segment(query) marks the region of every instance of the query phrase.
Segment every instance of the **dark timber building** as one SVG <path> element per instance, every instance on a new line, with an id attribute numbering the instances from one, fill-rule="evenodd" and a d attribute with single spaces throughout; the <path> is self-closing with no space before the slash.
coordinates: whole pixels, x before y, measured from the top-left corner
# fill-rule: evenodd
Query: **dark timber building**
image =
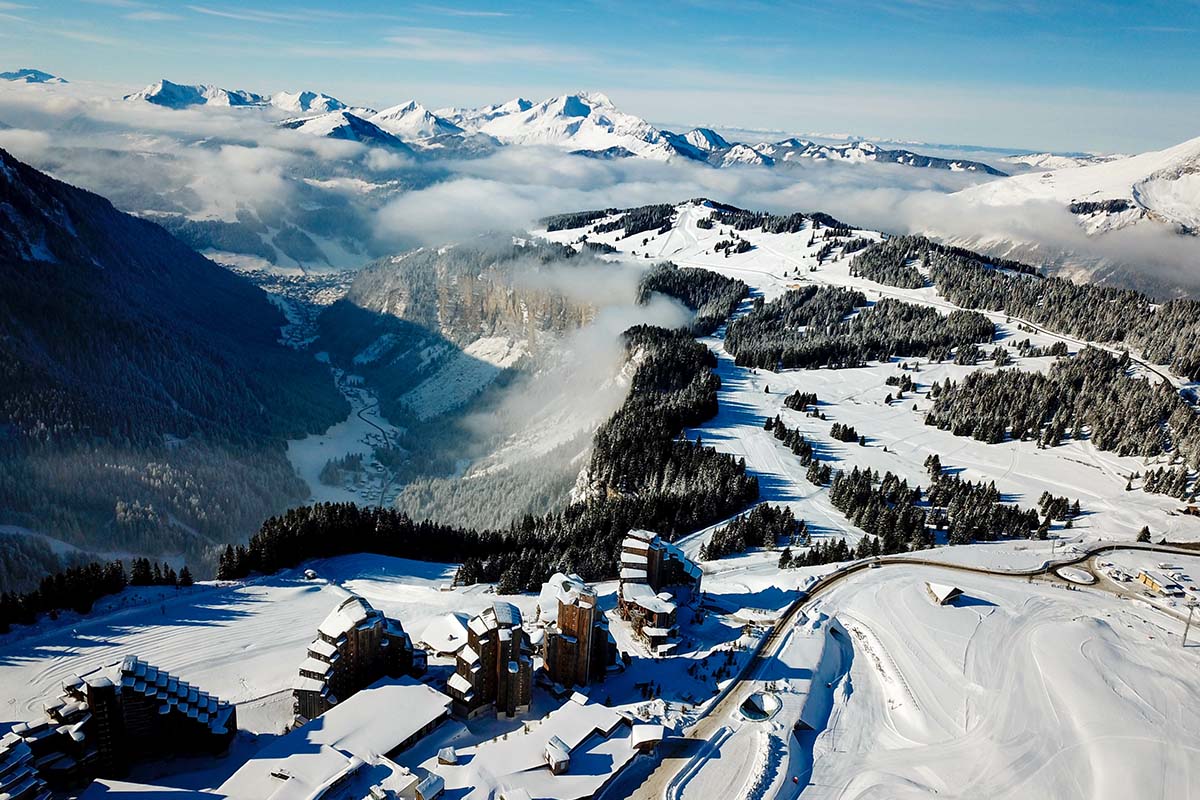
<path id="1" fill-rule="evenodd" d="M 564 687 L 585 686 L 603 678 L 609 666 L 615 662 L 616 646 L 609 632 L 607 620 L 599 607 L 596 591 L 578 576 L 556 573 L 543 587 L 540 600 L 542 618 L 547 621 L 544 644 L 545 671 L 554 683 Z"/>
<path id="2" fill-rule="evenodd" d="M 527 635 L 523 629 L 521 613 L 517 607 L 509 603 L 498 601 L 471 620 L 468 625 L 468 643 L 458 654 L 455 674 L 447 681 L 455 715 L 467 718 L 476 716 L 493 706 L 496 714 L 510 717 L 529 709 L 532 693 L 532 659 Z"/>
<path id="3" fill-rule="evenodd" d="M 44 718 L 15 726 L 13 730 L 30 747 L 38 771 L 55 788 L 83 784 L 95 777 L 121 777 L 133 762 L 189 754 L 217 754 L 227 749 L 237 731 L 236 706 L 221 700 L 131 655 L 118 664 L 64 682 L 61 698 L 45 706 Z"/>
<path id="4" fill-rule="evenodd" d="M 341 602 L 318 627 L 317 637 L 309 646 L 307 657 L 300 666 L 293 693 L 295 715 L 304 720 L 310 720 L 322 714 L 341 701 L 385 676 L 397 678 L 405 674 L 424 672 L 426 659 L 424 651 L 415 651 L 409 637 L 398 621 L 388 618 L 361 597 L 351 595 Z"/>

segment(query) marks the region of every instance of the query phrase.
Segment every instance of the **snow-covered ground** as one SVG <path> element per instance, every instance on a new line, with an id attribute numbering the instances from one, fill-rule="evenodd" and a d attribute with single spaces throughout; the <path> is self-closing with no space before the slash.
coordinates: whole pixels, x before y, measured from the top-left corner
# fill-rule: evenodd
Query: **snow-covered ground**
<path id="1" fill-rule="evenodd" d="M 718 416 L 688 434 L 720 450 L 745 458 L 748 468 L 761 479 L 762 500 L 787 504 L 818 535 L 844 536 L 851 544 L 859 535 L 829 503 L 826 492 L 808 483 L 798 459 L 761 426 L 765 419 L 779 414 L 790 428 L 798 428 L 816 449 L 818 460 L 829 461 L 835 469 L 855 466 L 896 473 L 915 485 L 929 483 L 922 463 L 929 454 L 938 453 L 944 467 L 970 480 L 994 481 L 1006 502 L 1034 507 L 1043 491 L 1078 499 L 1086 515 L 1070 530 L 1053 531 L 1062 541 L 1132 540 L 1144 525 L 1174 541 L 1200 539 L 1200 519 L 1179 514 L 1180 502 L 1164 496 L 1125 490 L 1128 475 L 1147 470 L 1145 460 L 1099 451 L 1085 440 L 1040 450 L 1035 442 L 1008 442 L 990 445 L 924 425 L 924 413 L 931 405 L 926 392 L 933 381 L 959 380 L 971 371 L 996 369 L 989 361 L 975 367 L 905 359 L 918 392 L 886 405 L 885 398 L 897 390 L 885 380 L 903 374 L 899 361 L 853 369 L 788 370 L 781 373 L 737 367 L 725 349 L 720 332 L 705 341 L 717 356 L 721 382 Z M 713 246 L 728 235 L 719 223 L 708 230 L 695 224 L 712 212 L 701 205 L 685 204 L 670 231 L 620 239 L 622 231 L 588 237 L 622 249 L 614 258 L 650 258 L 711 270 L 746 281 L 754 295 L 770 300 L 792 288 L 816 283 L 861 289 L 870 302 L 886 296 L 950 311 L 955 307 L 930 288 L 901 290 L 849 274 L 850 257 L 828 260 L 812 272 L 823 239 L 810 243 L 810 233 L 772 234 L 757 230 L 738 232 L 755 247 L 748 252 L 726 257 Z M 995 344 L 1009 346 L 1016 368 L 1045 371 L 1052 358 L 1020 358 L 1011 346 L 1025 338 L 1042 347 L 1063 340 L 1073 353 L 1085 344 L 1070 337 L 1017 327 L 1023 323 L 998 312 L 986 314 L 997 326 Z M 936 555 L 984 565 L 1037 566 L 1045 560 L 1036 553 L 1061 545 L 1016 544 L 960 546 Z M 825 421 L 783 407 L 783 398 L 796 390 L 817 393 Z M 867 447 L 833 440 L 828 431 L 834 422 L 851 425 L 867 438 Z M 1138 367 L 1151 380 L 1169 379 L 1179 387 L 1187 384 L 1161 367 Z M 548 238 L 567 243 L 579 237 L 579 229 L 543 234 Z M 856 230 L 853 235 L 878 239 L 878 234 Z"/>
<path id="2" fill-rule="evenodd" d="M 302 439 L 289 441 L 287 449 L 288 459 L 297 473 L 309 486 L 312 500 L 318 502 L 356 502 L 362 504 L 379 504 L 391 482 L 385 470 L 373 464 L 375 448 L 387 446 L 394 441 L 398 431 L 380 415 L 377 400 L 372 393 L 353 378 L 333 368 L 334 380 L 352 407 L 346 419 L 332 426 L 322 434 L 311 434 Z M 353 455 L 362 455 L 364 469 L 360 480 L 342 485 L 329 485 L 320 480 L 321 471 L 331 459 L 338 459 Z"/>
<path id="3" fill-rule="evenodd" d="M 1181 623 L 1167 602 L 1141 602 L 1106 585 L 1082 586 L 1087 569 L 1069 568 L 1079 582 L 973 575 L 910 565 L 886 565 L 880 570 L 861 570 L 815 601 L 748 685 L 776 689 L 785 703 L 769 722 L 749 722 L 723 706 L 695 730 L 702 745 L 651 775 L 635 796 L 818 797 L 1027 797 L 1119 797 L 1142 785 L 1155 796 L 1185 796 L 1197 780 L 1194 770 L 1170 766 L 1192 757 L 1200 740 L 1200 722 L 1183 711 L 1196 687 L 1200 651 L 1178 651 Z M 922 558 L 1001 571 L 1039 569 L 1049 562 L 1079 555 L 1095 540 L 1132 541 L 1143 524 L 1174 541 L 1200 539 L 1200 520 L 1181 514 L 1177 500 L 1125 489 L 1128 475 L 1146 469 L 1146 462 L 1099 451 L 1086 441 L 1043 450 L 1022 441 L 989 446 L 923 425 L 930 383 L 959 378 L 979 367 L 907 362 L 919 392 L 887 405 L 887 376 L 902 374 L 899 363 L 875 364 L 859 369 L 773 372 L 736 367 L 719 334 L 705 341 L 718 357 L 719 414 L 689 435 L 742 458 L 760 481 L 764 501 L 789 505 L 816 536 L 856 538 L 859 534 L 828 501 L 827 491 L 808 483 L 798 459 L 761 427 L 764 419 L 778 414 L 814 444 L 818 457 L 837 468 L 870 467 L 925 485 L 924 458 L 938 452 L 944 467 L 972 480 L 994 481 L 1005 501 L 1034 507 L 1043 491 L 1079 500 L 1085 512 L 1071 530 L 1056 526 L 1051 541 L 1013 541 L 939 548 L 920 554 Z M 695 225 L 709 210 L 689 204 L 671 230 L 622 241 L 620 232 L 588 237 L 626 250 L 615 258 L 664 259 L 740 278 L 766 300 L 809 282 L 855 287 L 874 300 L 885 295 L 952 310 L 933 289 L 901 290 L 850 276 L 848 258 L 817 265 L 807 232 L 791 236 L 739 231 L 755 248 L 729 258 L 712 248 L 727 233 Z M 777 571 L 777 552 L 753 552 L 704 564 L 709 590 L 741 585 L 743 607 L 782 609 L 788 583 L 799 588 L 809 576 Z M 998 344 L 1066 342 L 1073 352 L 1083 344 L 993 313 Z M 784 408 L 782 398 L 795 390 L 817 393 L 824 421 Z M 947 607 L 935 605 L 923 585 L 926 579 L 960 585 L 967 596 Z M 833 440 L 828 431 L 834 421 L 853 426 L 868 439 L 865 447 Z M 1158 566 L 1162 555 L 1119 553 L 1129 566 Z M 1140 367 L 1147 379 L 1185 383 L 1161 368 Z M 1018 369 L 1046 370 L 1049 358 L 1016 358 Z M 708 531 L 684 539 L 683 548 L 695 556 Z M 790 727 L 802 718 L 817 730 L 792 736 Z M 547 235 L 565 242 L 578 237 L 579 230 Z"/>

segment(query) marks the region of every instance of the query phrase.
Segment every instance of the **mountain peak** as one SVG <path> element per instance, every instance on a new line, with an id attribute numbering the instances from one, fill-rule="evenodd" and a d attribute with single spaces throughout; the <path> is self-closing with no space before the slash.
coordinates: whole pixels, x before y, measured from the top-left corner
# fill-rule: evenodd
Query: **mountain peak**
<path id="1" fill-rule="evenodd" d="M 270 96 L 270 105 L 294 113 L 321 112 L 329 112 L 347 108 L 346 104 L 335 98 L 324 93 L 307 90 L 302 90 L 295 92 L 281 91 Z"/>
<path id="2" fill-rule="evenodd" d="M 47 72 L 32 68 L 20 68 L 14 71 L 0 72 L 0 80 L 5 80 L 15 82 L 46 84 L 67 84 L 67 80 Z"/>
<path id="3" fill-rule="evenodd" d="M 167 79 L 163 78 L 139 91 L 125 96 L 125 101 L 142 101 L 165 107 L 177 109 L 198 105 L 206 105 L 230 107 L 261 106 L 267 104 L 267 97 L 244 90 L 230 90 L 207 84 L 188 85 L 175 83 Z"/>

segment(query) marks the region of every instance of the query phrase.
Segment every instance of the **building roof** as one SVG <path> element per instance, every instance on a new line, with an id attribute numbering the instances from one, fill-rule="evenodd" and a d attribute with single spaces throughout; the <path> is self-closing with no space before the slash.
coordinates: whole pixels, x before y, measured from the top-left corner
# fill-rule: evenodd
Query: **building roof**
<path id="1" fill-rule="evenodd" d="M 275 740 L 257 753 L 219 787 L 218 792 L 233 800 L 286 800 L 311 797 L 322 787 L 366 763 L 373 764 L 430 724 L 446 715 L 451 701 L 448 696 L 406 676 L 398 680 L 384 679 L 357 693 L 311 722 Z"/>
<path id="2" fill-rule="evenodd" d="M 619 588 L 621 595 L 627 602 L 631 602 L 652 613 L 670 613 L 676 609 L 674 602 L 664 599 L 657 595 L 649 585 L 640 583 L 622 583 Z"/>
<path id="3" fill-rule="evenodd" d="M 644 724 L 641 723 L 633 725 L 631 733 L 631 743 L 634 748 L 639 747 L 645 744 L 661 742 L 664 738 L 665 734 L 664 726 L 656 724 Z"/>
<path id="4" fill-rule="evenodd" d="M 382 617 L 381 613 L 376 610 L 364 599 L 356 595 L 351 595 L 342 601 L 326 618 L 318 627 L 320 633 L 332 639 L 338 638 L 369 619 Z"/>
<path id="5" fill-rule="evenodd" d="M 944 584 L 931 582 L 927 582 L 926 585 L 929 592 L 940 605 L 946 605 L 963 594 L 963 590 L 955 586 Z"/>
<path id="6" fill-rule="evenodd" d="M 466 644 L 468 634 L 467 627 L 469 620 L 467 613 L 455 612 L 440 615 L 432 620 L 425 628 L 419 637 L 418 644 L 438 654 L 455 654 Z"/>
<path id="7" fill-rule="evenodd" d="M 572 605 L 578 602 L 581 597 L 586 596 L 593 598 L 597 595 L 594 589 L 576 574 L 565 574 L 560 572 L 555 574 L 543 585 L 539 594 L 539 605 L 541 619 L 545 621 L 555 621 L 557 617 L 558 604 Z"/>
<path id="8" fill-rule="evenodd" d="M 507 627 L 516 627 L 521 625 L 522 619 L 520 610 L 512 603 L 501 601 L 495 601 L 492 606 L 492 610 L 498 624 Z"/>

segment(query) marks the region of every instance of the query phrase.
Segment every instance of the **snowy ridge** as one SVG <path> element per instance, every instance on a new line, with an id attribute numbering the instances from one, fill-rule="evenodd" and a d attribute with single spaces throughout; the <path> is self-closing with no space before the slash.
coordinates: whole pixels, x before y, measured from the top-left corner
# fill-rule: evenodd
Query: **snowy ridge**
<path id="1" fill-rule="evenodd" d="M 163 79 L 125 97 L 125 101 L 141 101 L 173 109 L 179 109 L 197 105 L 231 107 L 264 106 L 268 101 L 267 97 L 244 90 L 232 90 L 206 84 L 190 85 L 179 84 Z"/>
<path id="2" fill-rule="evenodd" d="M 404 139 L 424 139 L 444 135 L 462 134 L 464 129 L 451 122 L 436 115 L 415 101 L 410 101 L 383 110 L 370 117 L 369 121 L 381 128 Z"/>
<path id="3" fill-rule="evenodd" d="M 856 163 L 875 162 L 1003 176 L 1007 174 L 981 162 L 933 157 L 901 149 L 887 149 L 867 141 L 849 141 L 843 144 L 818 144 L 798 138 L 754 144 L 732 142 L 709 128 L 696 128 L 682 134 L 658 128 L 641 117 L 619 110 L 608 96 L 600 92 L 584 91 L 535 102 L 522 98 L 478 108 L 448 108 L 431 111 L 414 99 L 377 111 L 351 107 L 328 95 L 313 91 L 287 92 L 267 95 L 203 84 L 191 85 L 176 84 L 164 79 L 124 98 L 176 109 L 204 106 L 280 109 L 294 115 L 322 114 L 347 110 L 407 143 L 446 155 L 478 155 L 493 151 L 498 145 L 555 147 L 577 155 L 605 159 L 637 157 L 661 161 L 683 159 L 706 163 L 718 168 L 748 165 L 766 167 L 799 162 L 803 159 Z"/>
<path id="4" fill-rule="evenodd" d="M 957 195 L 970 202 L 987 206 L 1017 206 L 1031 202 L 1050 202 L 1066 207 L 1075 205 L 1072 211 L 1083 216 L 1091 216 L 1095 213 L 1093 204 L 1124 200 L 1124 204 L 1109 204 L 1101 220 L 1088 225 L 1089 232 L 1102 233 L 1150 219 L 1174 226 L 1184 231 L 1200 231 L 1200 137 L 1164 150 L 1146 153 L 1108 162 L 1016 176 L 967 189 Z"/>
<path id="5" fill-rule="evenodd" d="M 301 117 L 285 120 L 279 123 L 281 127 L 310 135 L 385 147 L 408 153 L 412 152 L 411 148 L 400 139 L 371 122 L 344 110 L 338 110 L 312 117 Z"/>
<path id="6" fill-rule="evenodd" d="M 47 72 L 31 68 L 22 68 L 12 71 L 0 72 L 0 80 L 33 84 L 67 84 L 67 80 Z"/>

